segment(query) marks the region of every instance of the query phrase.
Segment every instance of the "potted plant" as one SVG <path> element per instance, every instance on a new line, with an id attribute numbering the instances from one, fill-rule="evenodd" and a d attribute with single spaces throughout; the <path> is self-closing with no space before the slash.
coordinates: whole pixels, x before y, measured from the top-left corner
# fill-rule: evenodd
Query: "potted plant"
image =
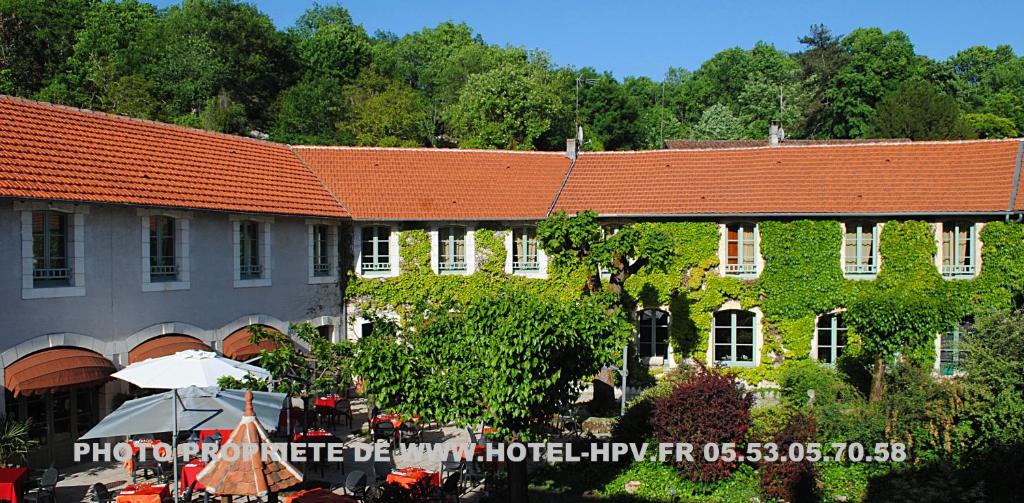
<path id="1" fill-rule="evenodd" d="M 9 467 L 24 461 L 26 454 L 38 444 L 37 440 L 30 438 L 29 433 L 31 420 L 22 421 L 4 416 L 0 416 L 0 466 Z"/>

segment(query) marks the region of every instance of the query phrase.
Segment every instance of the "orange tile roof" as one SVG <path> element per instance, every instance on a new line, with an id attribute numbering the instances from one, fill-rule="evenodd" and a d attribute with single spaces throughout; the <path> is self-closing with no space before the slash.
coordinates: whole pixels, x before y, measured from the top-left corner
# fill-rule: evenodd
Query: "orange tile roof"
<path id="1" fill-rule="evenodd" d="M 293 147 L 293 151 L 308 165 L 345 204 L 354 219 L 365 220 L 523 220 L 544 218 L 564 179 L 570 161 L 561 153 L 470 150 L 337 147 Z"/>
<path id="2" fill-rule="evenodd" d="M 603 215 L 644 216 L 671 215 L 874 214 L 985 213 L 1007 212 L 1020 139 L 983 141 L 890 143 L 693 150 L 669 150 L 621 153 L 585 153 L 580 156 L 557 201 L 556 209 L 574 212 L 591 209 Z M 1024 208 L 1024 181 L 1017 202 L 1017 209 Z"/>
<path id="3" fill-rule="evenodd" d="M 329 217 L 347 217 L 345 209 L 319 181 L 285 146 L 268 142 L 42 103 L 0 95 L 0 197 L 73 201 L 240 212 Z"/>

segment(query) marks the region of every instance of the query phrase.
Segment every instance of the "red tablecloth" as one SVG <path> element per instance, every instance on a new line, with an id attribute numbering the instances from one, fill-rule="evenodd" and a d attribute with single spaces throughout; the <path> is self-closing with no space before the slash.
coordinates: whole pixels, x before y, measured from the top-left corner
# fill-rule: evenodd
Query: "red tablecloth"
<path id="1" fill-rule="evenodd" d="M 343 400 L 340 395 L 330 395 L 328 396 L 318 397 L 315 401 L 315 407 L 321 407 L 334 408 L 338 402 Z"/>
<path id="2" fill-rule="evenodd" d="M 202 445 L 208 438 L 213 437 L 216 433 L 220 433 L 221 435 L 220 445 L 222 445 L 228 441 L 230 434 L 234 431 L 229 429 L 230 430 L 200 430 L 198 434 L 199 444 Z"/>
<path id="3" fill-rule="evenodd" d="M 373 417 L 370 420 L 370 424 L 371 428 L 382 422 L 386 422 L 391 421 L 396 429 L 402 425 L 403 419 L 398 414 L 384 413 Z M 418 416 L 413 416 L 411 419 L 412 422 L 418 422 L 421 418 Z"/>
<path id="4" fill-rule="evenodd" d="M 182 467 L 179 482 L 179 486 L 181 490 L 187 489 L 196 478 L 199 473 L 205 466 L 205 462 L 199 459 L 194 459 Z M 205 489 L 205 486 L 197 480 L 195 490 L 200 490 Z"/>
<path id="5" fill-rule="evenodd" d="M 116 501 L 119 503 L 160 503 L 163 498 L 170 498 L 169 490 L 167 484 L 140 484 L 138 485 L 128 485 L 118 493 Z"/>
<path id="6" fill-rule="evenodd" d="M 357 503 L 357 500 L 349 496 L 337 494 L 321 487 L 297 492 L 284 498 L 284 503 Z"/>
<path id="7" fill-rule="evenodd" d="M 426 470 L 422 468 L 412 467 L 393 471 L 389 473 L 386 479 L 387 483 L 392 483 L 397 484 L 407 489 L 410 489 L 420 484 L 427 484 L 440 487 L 440 473 Z"/>
<path id="8" fill-rule="evenodd" d="M 19 502 L 23 494 L 23 484 L 27 476 L 29 469 L 21 467 L 13 468 L 0 468 L 0 502 L 20 503 Z"/>
<path id="9" fill-rule="evenodd" d="M 293 442 L 310 443 L 326 443 L 341 440 L 332 433 L 326 430 L 319 429 L 317 430 L 311 430 L 304 433 L 296 433 L 293 437 Z"/>
<path id="10" fill-rule="evenodd" d="M 483 458 L 486 454 L 486 446 L 482 444 L 474 444 L 472 458 L 477 459 Z M 458 452 L 463 460 L 467 459 L 466 452 L 465 453 L 462 445 L 456 446 L 455 451 Z"/>
<path id="11" fill-rule="evenodd" d="M 134 457 L 139 453 L 142 448 L 150 449 L 151 452 L 146 453 L 146 459 L 150 460 L 154 459 L 154 453 L 152 450 L 155 446 L 163 443 L 156 440 L 136 440 L 126 442 L 132 448 L 132 457 L 126 460 L 123 466 L 130 474 L 133 470 L 134 462 Z M 166 455 L 166 448 L 165 444 L 160 447 L 160 456 L 162 457 Z"/>

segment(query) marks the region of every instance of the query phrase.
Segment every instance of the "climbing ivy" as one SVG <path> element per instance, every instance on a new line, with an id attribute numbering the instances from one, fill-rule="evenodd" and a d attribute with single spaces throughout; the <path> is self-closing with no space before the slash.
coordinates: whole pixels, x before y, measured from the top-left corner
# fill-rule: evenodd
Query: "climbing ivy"
<path id="1" fill-rule="evenodd" d="M 912 310 L 908 324 L 929 331 L 952 320 L 990 308 L 1008 308 L 1024 293 L 1024 225 L 997 221 L 984 224 L 979 236 L 983 244 L 980 276 L 971 280 L 943 280 L 934 264 L 937 246 L 931 224 L 915 220 L 884 222 L 880 239 L 881 269 L 876 279 L 845 279 L 841 265 L 842 229 L 839 222 L 831 220 L 760 221 L 760 251 L 765 267 L 757 279 L 748 280 L 718 275 L 719 225 L 713 222 L 645 222 L 634 224 L 638 232 L 662 236 L 671 251 L 665 268 L 646 268 L 626 279 L 625 290 L 639 308 L 662 308 L 671 312 L 670 339 L 676 359 L 705 358 L 713 313 L 732 300 L 744 308 L 761 310 L 761 366 L 732 370 L 750 383 L 774 379 L 781 365 L 809 358 L 817 315 L 856 306 L 859 313 L 849 313 L 848 352 L 861 352 L 868 320 L 894 316 L 890 308 L 907 292 L 917 292 L 919 298 L 943 299 Z M 401 274 L 393 279 L 351 278 L 345 296 L 369 309 L 401 310 L 455 301 L 462 303 L 482 295 L 493 295 L 504 282 L 519 282 L 532 291 L 573 299 L 584 291 L 589 271 L 577 261 L 551 261 L 546 281 L 509 275 L 504 272 L 506 228 L 486 227 L 475 230 L 477 273 L 470 275 L 436 275 L 430 270 L 430 240 L 426 230 L 413 228 L 400 232 Z M 899 348 L 900 354 L 924 361 L 935 358 L 932 333 L 904 341 L 912 347 Z"/>

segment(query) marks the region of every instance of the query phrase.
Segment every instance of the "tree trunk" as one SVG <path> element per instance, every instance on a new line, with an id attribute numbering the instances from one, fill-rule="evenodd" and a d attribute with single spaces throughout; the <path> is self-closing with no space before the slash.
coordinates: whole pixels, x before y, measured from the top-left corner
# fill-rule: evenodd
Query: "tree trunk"
<path id="1" fill-rule="evenodd" d="M 885 361 L 882 355 L 877 355 L 875 359 L 875 364 L 872 373 L 872 379 L 869 400 L 872 402 L 877 402 L 883 397 L 885 389 L 884 377 L 885 369 Z"/>
<path id="2" fill-rule="evenodd" d="M 527 460 L 523 459 L 522 461 L 515 462 L 507 460 L 505 464 L 508 477 L 509 487 L 509 497 L 508 501 L 511 503 L 526 503 L 529 499 L 528 489 Z"/>

